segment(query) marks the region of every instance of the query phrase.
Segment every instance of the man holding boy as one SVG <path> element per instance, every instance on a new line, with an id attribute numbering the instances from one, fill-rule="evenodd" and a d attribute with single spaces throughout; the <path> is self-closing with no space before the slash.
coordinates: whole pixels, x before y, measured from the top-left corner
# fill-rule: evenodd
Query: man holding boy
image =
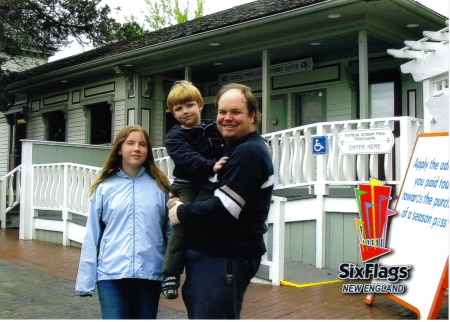
<path id="1" fill-rule="evenodd" d="M 217 174 L 218 184 L 211 199 L 202 202 L 182 203 L 174 197 L 168 202 L 170 223 L 175 227 L 181 222 L 185 227 L 186 263 L 186 280 L 182 289 L 183 299 L 187 309 L 189 319 L 239 319 L 244 296 L 247 287 L 259 268 L 261 257 L 266 251 L 262 235 L 267 232 L 266 222 L 270 205 L 273 186 L 273 168 L 272 161 L 265 142 L 255 129 L 260 117 L 257 107 L 257 101 L 249 87 L 239 84 L 228 84 L 221 88 L 216 97 L 216 106 L 218 107 L 217 126 L 227 144 L 226 156 L 228 160 Z"/>
<path id="2" fill-rule="evenodd" d="M 175 195 L 183 202 L 189 202 L 197 200 L 206 200 L 212 197 L 214 185 L 208 178 L 214 176 L 227 159 L 222 157 L 225 149 L 225 142 L 221 136 L 213 120 L 201 120 L 201 113 L 204 103 L 200 91 L 190 82 L 184 80 L 176 82 L 170 91 L 167 100 L 167 107 L 180 124 L 173 126 L 168 133 L 165 142 L 166 149 L 174 164 L 173 174 L 174 180 L 170 188 L 171 194 Z M 162 283 L 162 293 L 165 298 L 174 299 L 178 298 L 178 289 L 180 281 L 180 275 L 184 269 L 184 254 L 183 229 L 182 225 L 177 225 L 173 230 L 168 243 L 163 266 L 164 279 Z"/>

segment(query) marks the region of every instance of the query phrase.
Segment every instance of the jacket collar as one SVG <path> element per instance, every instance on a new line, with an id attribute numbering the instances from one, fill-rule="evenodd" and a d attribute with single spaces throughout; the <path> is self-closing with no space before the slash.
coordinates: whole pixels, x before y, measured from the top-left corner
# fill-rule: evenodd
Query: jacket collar
<path id="1" fill-rule="evenodd" d="M 126 178 L 131 179 L 131 177 L 121 169 L 119 167 L 117 174 L 118 177 Z M 135 178 L 141 177 L 144 173 L 145 172 L 145 168 L 141 166 Z"/>

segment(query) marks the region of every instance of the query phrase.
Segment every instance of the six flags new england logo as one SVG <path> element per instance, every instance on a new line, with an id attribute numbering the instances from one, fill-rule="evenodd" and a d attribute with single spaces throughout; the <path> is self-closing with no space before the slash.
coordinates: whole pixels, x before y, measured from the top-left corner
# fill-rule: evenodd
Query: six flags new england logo
<path id="1" fill-rule="evenodd" d="M 387 247 L 387 232 L 389 216 L 395 215 L 395 211 L 388 208 L 391 197 L 391 187 L 385 186 L 383 182 L 374 179 L 370 179 L 370 184 L 359 184 L 355 191 L 359 215 L 355 220 L 362 262 L 365 263 L 363 268 L 351 263 L 342 263 L 339 268 L 339 279 L 360 279 L 367 280 L 374 279 L 385 280 L 387 283 L 373 284 L 343 284 L 342 293 L 402 293 L 406 290 L 404 284 L 394 284 L 400 280 L 407 279 L 409 276 L 410 265 L 406 266 L 384 266 L 378 263 L 366 263 L 369 261 L 386 254 L 392 251 Z"/>

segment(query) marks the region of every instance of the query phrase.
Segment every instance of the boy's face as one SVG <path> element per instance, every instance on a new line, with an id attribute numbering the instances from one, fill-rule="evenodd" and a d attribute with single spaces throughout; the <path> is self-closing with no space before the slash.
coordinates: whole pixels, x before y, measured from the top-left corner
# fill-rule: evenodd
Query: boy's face
<path id="1" fill-rule="evenodd" d="M 200 124 L 201 116 L 201 111 L 204 105 L 200 105 L 195 101 L 192 101 L 180 104 L 176 104 L 173 108 L 173 114 L 179 123 L 180 122 L 182 127 L 189 129 L 194 127 Z"/>

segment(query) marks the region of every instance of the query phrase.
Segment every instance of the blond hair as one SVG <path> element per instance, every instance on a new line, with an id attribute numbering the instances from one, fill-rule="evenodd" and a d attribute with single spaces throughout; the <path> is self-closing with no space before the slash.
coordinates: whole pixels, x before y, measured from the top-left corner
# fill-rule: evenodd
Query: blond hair
<path id="1" fill-rule="evenodd" d="M 167 106 L 173 114 L 173 109 L 175 105 L 182 104 L 193 101 L 196 101 L 199 106 L 203 106 L 204 104 L 203 98 L 198 88 L 194 86 L 191 82 L 184 80 L 180 81 L 176 81 L 172 87 L 168 95 L 167 100 Z"/>
<path id="2" fill-rule="evenodd" d="M 131 132 L 137 131 L 141 133 L 147 144 L 148 151 L 147 156 L 142 165 L 150 176 L 155 179 L 160 189 L 166 193 L 169 193 L 169 186 L 170 182 L 163 172 L 159 169 L 154 160 L 149 136 L 145 129 L 137 125 L 130 125 L 121 129 L 116 138 L 113 146 L 108 157 L 103 166 L 100 175 L 92 185 L 89 191 L 89 195 L 93 194 L 99 184 L 108 178 L 111 177 L 118 171 L 122 164 L 122 157 L 119 152 L 123 143 L 127 138 Z"/>

